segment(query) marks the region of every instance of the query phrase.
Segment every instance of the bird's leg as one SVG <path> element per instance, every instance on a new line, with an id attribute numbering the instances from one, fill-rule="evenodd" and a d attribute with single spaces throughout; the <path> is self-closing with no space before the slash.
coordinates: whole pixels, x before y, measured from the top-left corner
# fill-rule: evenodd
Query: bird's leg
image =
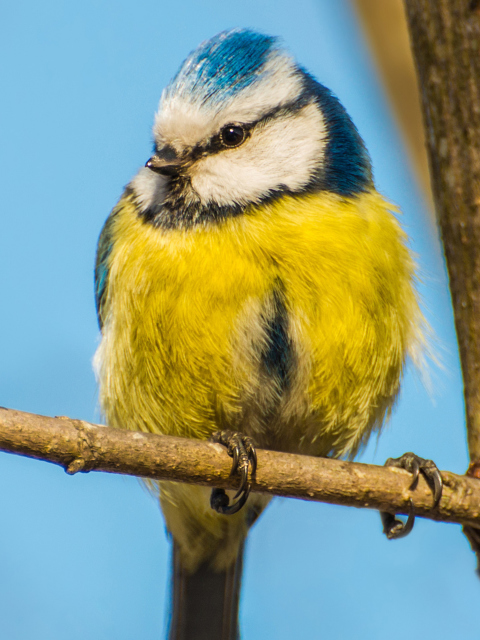
<path id="1" fill-rule="evenodd" d="M 411 490 L 415 489 L 421 471 L 432 490 L 434 499 L 434 508 L 438 505 L 442 495 L 443 483 L 440 472 L 433 461 L 424 459 L 410 452 L 408 452 L 396 459 L 390 458 L 385 462 L 385 466 L 388 466 L 405 469 L 414 475 L 410 487 Z M 410 533 L 413 528 L 415 517 L 414 502 L 410 499 L 410 511 L 406 522 L 404 523 L 393 515 L 387 512 L 380 512 L 384 531 L 388 539 L 396 539 L 404 537 Z"/>
<path id="2" fill-rule="evenodd" d="M 226 447 L 228 455 L 233 458 L 231 474 L 240 473 L 240 485 L 238 490 L 233 499 L 235 501 L 230 506 L 230 500 L 224 489 L 213 489 L 211 495 L 210 503 L 212 508 L 219 513 L 225 515 L 231 515 L 239 511 L 246 502 L 250 491 L 250 483 L 248 479 L 249 468 L 253 477 L 257 466 L 257 457 L 255 447 L 251 438 L 240 433 L 231 431 L 217 431 L 212 434 L 210 440 Z"/>

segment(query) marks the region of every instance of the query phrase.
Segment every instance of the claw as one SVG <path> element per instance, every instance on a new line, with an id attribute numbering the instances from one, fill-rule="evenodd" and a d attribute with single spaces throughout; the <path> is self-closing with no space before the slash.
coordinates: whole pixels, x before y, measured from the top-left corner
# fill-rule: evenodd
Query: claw
<path id="1" fill-rule="evenodd" d="M 424 463 L 423 468 L 421 469 L 431 487 L 433 483 L 434 507 L 438 506 L 439 503 L 442 496 L 443 488 L 443 481 L 440 473 L 438 469 L 434 463 L 429 460 L 425 460 Z"/>
<path id="2" fill-rule="evenodd" d="M 433 476 L 434 488 L 434 507 L 437 507 L 441 499 L 443 491 L 443 480 L 440 474 L 437 469 L 437 473 Z"/>
<path id="3" fill-rule="evenodd" d="M 428 483 L 433 490 L 434 507 L 438 506 L 443 490 L 443 481 L 440 472 L 435 464 L 430 460 L 423 459 L 410 452 L 396 459 L 390 458 L 386 461 L 385 466 L 391 466 L 404 469 L 412 473 L 413 477 L 410 486 L 411 490 L 415 489 L 419 478 L 420 472 L 424 475 Z M 406 536 L 413 528 L 415 517 L 414 502 L 410 499 L 410 511 L 406 523 L 396 520 L 394 516 L 385 512 L 381 512 L 381 516 L 384 527 L 384 531 L 388 539 L 397 539 Z"/>
<path id="4" fill-rule="evenodd" d="M 240 476 L 240 485 L 233 499 L 235 502 L 230 505 L 229 497 L 223 489 L 213 489 L 211 496 L 211 507 L 216 511 L 224 515 L 231 515 L 237 512 L 243 507 L 247 500 L 250 492 L 250 484 L 248 478 L 249 467 L 254 476 L 257 466 L 257 458 L 255 448 L 252 439 L 239 433 L 228 431 L 217 431 L 211 435 L 211 440 L 227 447 L 227 452 L 233 459 L 232 464 L 231 475 L 238 473 Z"/>
<path id="5" fill-rule="evenodd" d="M 412 481 L 410 485 L 410 489 L 413 490 L 416 488 L 419 479 L 420 473 L 420 465 L 417 459 L 415 459 L 412 464 L 412 472 L 413 476 Z"/>
<path id="6" fill-rule="evenodd" d="M 211 508 L 220 513 L 224 512 L 225 509 L 228 509 L 229 502 L 229 498 L 226 493 L 224 489 L 213 488 L 211 493 L 210 500 Z"/>
<path id="7" fill-rule="evenodd" d="M 231 475 L 233 475 L 237 469 L 239 457 L 239 448 L 240 447 L 237 446 L 233 447 L 233 453 L 231 454 L 233 458 L 232 466 L 231 471 Z M 229 454 L 231 452 L 227 450 Z"/>
<path id="8" fill-rule="evenodd" d="M 247 449 L 247 453 L 248 453 L 251 464 L 251 473 L 252 477 L 254 477 L 256 472 L 257 466 L 257 455 L 256 450 L 251 439 L 249 439 Z"/>
<path id="9" fill-rule="evenodd" d="M 240 486 L 237 492 L 234 497 L 234 499 L 237 499 L 246 489 L 248 481 L 248 461 L 247 464 L 242 465 L 238 470 L 240 474 L 241 481 L 240 482 Z"/>
<path id="10" fill-rule="evenodd" d="M 395 539 L 399 539 L 408 535 L 412 531 L 415 520 L 415 510 L 413 502 L 411 498 L 409 501 L 410 505 L 410 509 L 407 520 L 405 523 L 398 519 L 393 515 L 387 512 L 381 512 L 381 516 L 383 527 L 383 531 L 389 540 Z"/>
<path id="11" fill-rule="evenodd" d="M 249 486 L 239 500 L 231 505 L 229 505 L 230 500 L 224 489 L 213 489 L 211 494 L 210 503 L 213 510 L 223 515 L 232 515 L 238 512 L 245 504 L 248 498 L 250 491 L 250 487 Z"/>

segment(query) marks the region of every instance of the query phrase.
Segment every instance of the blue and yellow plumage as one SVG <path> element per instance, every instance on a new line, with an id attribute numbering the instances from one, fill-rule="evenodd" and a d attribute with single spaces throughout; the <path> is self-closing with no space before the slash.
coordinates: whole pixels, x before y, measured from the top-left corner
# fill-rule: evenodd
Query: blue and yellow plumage
<path id="1" fill-rule="evenodd" d="M 368 155 L 354 125 L 336 98 L 291 59 L 275 39 L 246 30 L 231 30 L 209 40 L 192 53 L 164 92 L 154 127 L 155 155 L 132 181 L 105 224 L 99 243 L 96 272 L 97 307 L 102 328 L 102 341 L 97 354 L 101 405 L 110 426 L 205 439 L 218 429 L 231 429 L 252 436 L 257 446 L 320 456 L 353 456 L 374 430 L 379 429 L 395 400 L 407 354 L 414 355 L 421 338 L 421 318 L 414 287 L 414 267 L 403 233 L 388 203 L 375 191 Z M 176 571 L 182 574 L 187 602 L 192 576 L 219 575 L 224 581 L 212 587 L 212 598 L 237 565 L 249 525 L 267 503 L 264 497 L 251 495 L 245 509 L 230 517 L 211 511 L 206 488 L 162 482 L 159 494 L 168 529 L 174 538 Z M 170 638 L 236 638 L 236 612 L 222 613 L 218 622 L 193 623 L 175 602 Z"/>

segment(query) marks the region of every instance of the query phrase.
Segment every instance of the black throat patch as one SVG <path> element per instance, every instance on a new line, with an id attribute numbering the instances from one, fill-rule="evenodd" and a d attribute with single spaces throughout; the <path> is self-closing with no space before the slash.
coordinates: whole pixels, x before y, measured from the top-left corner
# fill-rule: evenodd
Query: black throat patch
<path id="1" fill-rule="evenodd" d="M 166 195 L 164 201 L 160 204 L 152 206 L 140 213 L 141 219 L 157 228 L 170 229 L 187 229 L 208 223 L 218 223 L 230 217 L 235 217 L 245 213 L 245 207 L 238 204 L 226 205 L 220 205 L 214 202 L 203 203 L 193 189 L 189 178 L 184 173 L 169 177 Z"/>

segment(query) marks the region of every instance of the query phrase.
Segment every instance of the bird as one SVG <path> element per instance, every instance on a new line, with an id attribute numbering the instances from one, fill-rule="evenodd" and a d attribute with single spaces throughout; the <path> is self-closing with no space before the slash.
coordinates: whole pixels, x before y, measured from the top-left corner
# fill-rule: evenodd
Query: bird
<path id="1" fill-rule="evenodd" d="M 370 157 L 356 126 L 337 97 L 294 60 L 279 38 L 237 27 L 217 34 L 191 52 L 162 93 L 153 128 L 154 153 L 128 184 L 102 229 L 98 244 L 95 271 L 95 292 L 101 339 L 95 358 L 101 409 L 109 426 L 218 442 L 233 456 L 241 477 L 238 493 L 166 481 L 158 482 L 158 496 L 172 544 L 172 589 L 168 640 L 234 640 L 239 638 L 238 609 L 244 547 L 248 531 L 268 504 L 268 497 L 250 492 L 249 472 L 256 472 L 256 447 L 305 455 L 353 458 L 374 432 L 378 433 L 393 409 L 407 360 L 418 361 L 424 341 L 425 325 L 416 290 L 416 266 L 396 209 L 375 187 Z M 408 458 L 388 463 L 408 468 L 417 479 L 420 470 L 439 488 L 438 472 L 427 461 L 407 453 Z M 384 524 L 388 537 L 398 537 L 411 529 L 413 510 L 406 526 L 385 513 Z"/>

